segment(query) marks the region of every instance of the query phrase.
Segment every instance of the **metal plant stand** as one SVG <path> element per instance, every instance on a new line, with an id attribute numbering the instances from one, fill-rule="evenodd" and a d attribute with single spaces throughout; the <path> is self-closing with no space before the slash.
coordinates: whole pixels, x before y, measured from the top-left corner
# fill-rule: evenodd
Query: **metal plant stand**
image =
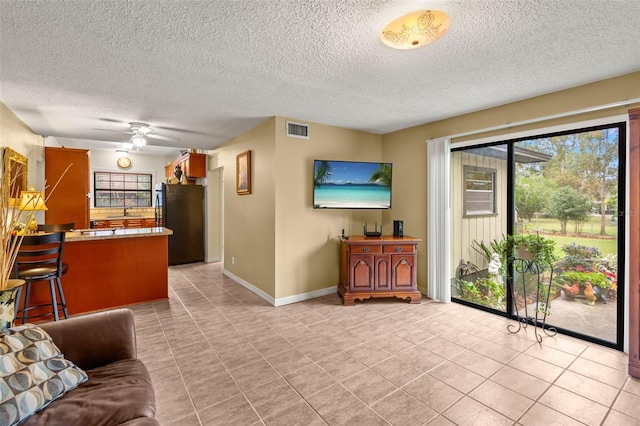
<path id="1" fill-rule="evenodd" d="M 520 274 L 520 278 L 521 284 L 514 279 L 511 289 L 511 294 L 516 316 L 518 322 L 517 326 L 513 324 L 507 325 L 507 330 L 511 333 L 518 333 L 523 327 L 525 330 L 530 323 L 534 326 L 534 333 L 538 342 L 542 342 L 543 335 L 538 330 L 539 326 L 544 334 L 551 337 L 557 335 L 557 330 L 553 327 L 546 326 L 546 318 L 549 311 L 549 299 L 551 291 L 551 284 L 553 277 L 553 269 L 549 264 L 550 274 L 548 282 L 545 281 L 543 274 L 545 267 L 531 260 L 517 259 L 513 259 L 513 270 Z M 531 275 L 535 277 L 535 316 L 530 316 L 527 301 L 528 289 L 531 293 L 531 283 L 528 287 L 526 278 L 527 274 Z M 516 299 L 517 289 L 521 289 L 524 302 L 524 316 L 520 316 Z M 546 289 L 546 296 L 544 300 L 540 300 L 541 287 Z"/>

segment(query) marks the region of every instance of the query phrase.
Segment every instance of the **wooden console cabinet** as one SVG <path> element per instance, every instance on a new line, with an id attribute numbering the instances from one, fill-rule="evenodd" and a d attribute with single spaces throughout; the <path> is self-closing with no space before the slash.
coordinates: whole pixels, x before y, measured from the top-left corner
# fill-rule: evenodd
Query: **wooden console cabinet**
<path id="1" fill-rule="evenodd" d="M 340 240 L 340 281 L 338 285 L 338 292 L 342 296 L 344 305 L 353 305 L 356 299 L 364 300 L 369 298 L 394 297 L 405 299 L 409 298 L 411 303 L 420 303 L 422 295 L 417 288 L 417 245 L 421 240 L 410 236 L 401 237 L 385 236 L 377 237 L 351 236 Z"/>

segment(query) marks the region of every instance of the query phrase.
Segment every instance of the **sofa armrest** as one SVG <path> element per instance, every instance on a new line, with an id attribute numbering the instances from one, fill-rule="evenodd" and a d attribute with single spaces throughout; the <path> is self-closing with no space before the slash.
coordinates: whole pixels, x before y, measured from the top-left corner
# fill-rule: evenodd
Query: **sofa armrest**
<path id="1" fill-rule="evenodd" d="M 37 325 L 47 332 L 66 358 L 85 370 L 89 370 L 101 366 L 123 359 L 133 359 L 137 358 L 134 316 L 130 309 L 123 308 L 83 315 L 63 320 L 44 323 Z"/>

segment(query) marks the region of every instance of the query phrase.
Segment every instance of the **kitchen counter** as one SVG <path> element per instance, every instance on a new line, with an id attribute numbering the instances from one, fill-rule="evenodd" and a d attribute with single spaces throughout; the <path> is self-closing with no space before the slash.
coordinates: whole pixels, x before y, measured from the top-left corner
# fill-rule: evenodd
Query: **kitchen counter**
<path id="1" fill-rule="evenodd" d="M 173 231 L 169 229 L 161 227 L 156 227 L 154 228 L 112 228 L 90 229 L 81 229 L 67 232 L 65 238 L 65 242 L 83 241 L 87 241 L 104 239 L 137 238 L 143 236 L 153 237 L 173 235 Z"/>
<path id="2" fill-rule="evenodd" d="M 90 229 L 70 231 L 66 233 L 63 255 L 63 262 L 68 265 L 68 271 L 61 279 L 70 316 L 78 314 L 164 299 L 168 299 L 168 237 L 173 233 L 170 229 L 159 227 L 158 228 L 106 229 Z M 44 282 L 32 287 L 32 305 L 46 303 L 50 299 L 49 288 Z"/>

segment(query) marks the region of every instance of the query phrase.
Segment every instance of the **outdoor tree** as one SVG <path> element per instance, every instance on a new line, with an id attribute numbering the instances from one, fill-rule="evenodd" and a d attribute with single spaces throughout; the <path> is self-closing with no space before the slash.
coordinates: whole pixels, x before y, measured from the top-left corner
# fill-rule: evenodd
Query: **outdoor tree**
<path id="1" fill-rule="evenodd" d="M 582 183 L 581 174 L 576 174 L 577 166 L 577 159 L 576 155 L 579 150 L 579 138 L 574 134 L 570 134 L 551 137 L 529 140 L 519 143 L 524 147 L 550 155 L 551 159 L 548 161 L 535 164 L 544 177 L 554 182 L 558 187 L 567 186 L 578 189 Z"/>
<path id="2" fill-rule="evenodd" d="M 619 137 L 617 128 L 607 129 L 528 140 L 519 143 L 523 147 L 545 153 L 552 157 L 549 161 L 537 163 L 528 167 L 533 167 L 546 178 L 556 183 L 558 187 L 570 187 L 588 196 L 590 200 L 599 203 L 600 223 L 600 234 L 605 235 L 607 201 L 615 194 L 618 175 L 618 141 Z"/>
<path id="3" fill-rule="evenodd" d="M 589 197 L 570 187 L 566 186 L 557 189 L 552 195 L 550 201 L 549 210 L 551 215 L 559 220 L 561 225 L 561 233 L 566 235 L 567 229 L 567 224 L 570 220 L 574 222 L 574 231 L 577 232 L 580 224 L 587 218 L 591 209 L 591 205 Z"/>
<path id="4" fill-rule="evenodd" d="M 539 174 L 534 174 L 527 176 L 517 177 L 515 188 L 515 202 L 519 217 L 525 220 L 530 221 L 536 213 L 544 213 L 547 209 L 548 201 L 555 187 L 555 183 Z"/>
<path id="5" fill-rule="evenodd" d="M 580 134 L 579 152 L 577 156 L 576 166 L 582 177 L 581 190 L 599 202 L 600 224 L 600 234 L 605 235 L 607 199 L 613 191 L 617 183 L 618 167 L 618 129 L 604 129 Z"/>

